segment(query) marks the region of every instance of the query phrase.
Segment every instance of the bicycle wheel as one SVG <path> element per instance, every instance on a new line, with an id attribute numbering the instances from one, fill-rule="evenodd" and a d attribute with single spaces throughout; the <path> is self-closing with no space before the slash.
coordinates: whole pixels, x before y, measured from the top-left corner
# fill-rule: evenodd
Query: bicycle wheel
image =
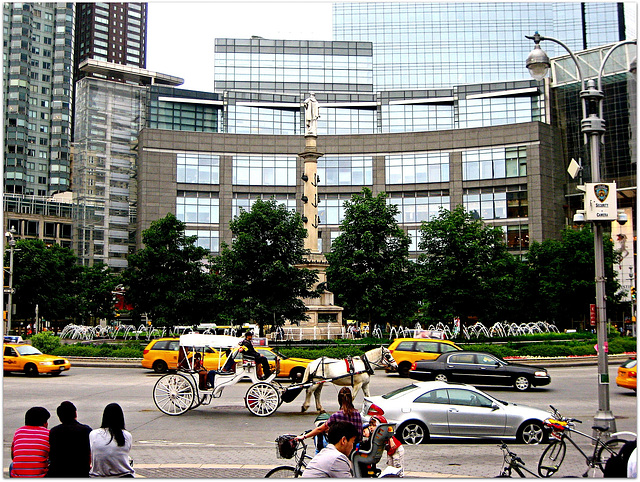
<path id="1" fill-rule="evenodd" d="M 597 456 L 597 463 L 600 470 L 604 471 L 607 461 L 612 457 L 618 455 L 622 446 L 629 440 L 614 438 L 602 444 L 598 451 Z"/>
<path id="2" fill-rule="evenodd" d="M 564 459 L 566 451 L 566 444 L 562 439 L 549 444 L 544 451 L 538 463 L 538 474 L 542 477 L 549 477 L 558 471 Z"/>
<path id="3" fill-rule="evenodd" d="M 297 476 L 295 467 L 287 466 L 280 466 L 271 470 L 266 474 L 265 478 L 296 478 Z"/>

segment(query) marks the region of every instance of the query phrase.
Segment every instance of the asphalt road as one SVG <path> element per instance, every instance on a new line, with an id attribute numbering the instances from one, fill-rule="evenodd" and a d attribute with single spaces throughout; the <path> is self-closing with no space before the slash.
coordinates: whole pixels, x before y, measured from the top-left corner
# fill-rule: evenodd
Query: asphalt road
<path id="1" fill-rule="evenodd" d="M 73 368 L 55 378 L 44 374 L 32 379 L 20 374 L 4 376 L 3 431 L 3 468 L 8 467 L 10 446 L 14 431 L 23 424 L 25 410 L 32 406 L 45 406 L 51 413 L 50 427 L 58 423 L 54 410 L 62 400 L 72 400 L 77 407 L 80 421 L 95 427 L 99 427 L 103 408 L 110 402 L 118 402 L 124 409 L 128 431 L 133 433 L 134 447 L 132 451 L 138 475 L 152 477 L 263 477 L 269 467 L 289 462 L 276 459 L 274 441 L 277 434 L 298 433 L 313 427 L 315 412 L 300 413 L 303 394 L 289 404 L 283 404 L 271 417 L 261 418 L 252 415 L 244 406 L 244 395 L 251 383 L 243 382 L 226 389 L 221 398 L 177 417 L 166 416 L 155 407 L 152 396 L 153 386 L 159 376 L 143 369 Z M 406 447 L 405 469 L 411 475 L 427 477 L 493 477 L 499 472 L 502 459 L 495 442 L 442 440 L 427 445 Z M 482 388 L 497 398 L 542 408 L 552 404 L 564 414 L 583 420 L 582 427 L 588 434 L 597 408 L 597 368 L 593 366 L 549 368 L 552 380 L 549 386 L 522 393 L 510 388 Z M 610 386 L 611 409 L 616 418 L 617 429 L 637 432 L 637 400 L 634 392 L 619 388 L 614 384 Z M 396 375 L 376 373 L 371 382 L 371 395 L 379 395 L 411 382 Z M 513 444 L 513 448 L 530 465 L 535 467 L 543 446 L 522 446 Z M 558 475 L 581 475 L 584 462 L 578 458 L 572 459 L 569 450 L 565 464 Z M 322 397 L 324 408 L 330 412 L 337 410 L 337 387 L 326 385 Z M 362 405 L 362 393 L 356 396 L 356 408 Z M 610 372 L 614 381 L 617 367 L 611 365 Z"/>

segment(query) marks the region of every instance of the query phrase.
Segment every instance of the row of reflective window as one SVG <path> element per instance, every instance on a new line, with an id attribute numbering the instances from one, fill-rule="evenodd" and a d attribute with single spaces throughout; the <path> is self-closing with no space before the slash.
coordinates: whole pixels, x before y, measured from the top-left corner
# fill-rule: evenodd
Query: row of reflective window
<path id="1" fill-rule="evenodd" d="M 475 180 L 520 177 L 527 175 L 527 146 L 507 147 L 469 150 L 462 153 L 463 180 L 468 181 Z M 232 184 L 252 186 L 295 186 L 297 182 L 296 174 L 297 156 L 262 156 L 234 155 L 232 163 Z M 385 177 L 387 184 L 403 184 L 449 182 L 450 157 L 448 152 L 394 154 L 386 156 Z M 328 186 L 349 185 L 359 186 L 372 184 L 373 174 L 373 158 L 369 156 L 326 156 L 318 160 L 318 172 L 323 184 Z M 196 184 L 220 184 L 220 155 L 204 153 L 178 153 L 177 158 L 177 182 Z"/>

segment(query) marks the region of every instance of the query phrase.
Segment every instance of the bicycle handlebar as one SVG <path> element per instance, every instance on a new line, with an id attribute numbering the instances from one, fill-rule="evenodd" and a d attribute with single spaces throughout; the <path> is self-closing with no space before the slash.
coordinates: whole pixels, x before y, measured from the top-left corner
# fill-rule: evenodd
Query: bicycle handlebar
<path id="1" fill-rule="evenodd" d="M 565 417 L 561 415 L 557 408 L 552 405 L 549 405 L 551 409 L 552 409 L 554 413 L 554 417 L 560 420 L 568 422 L 573 422 L 582 423 L 582 421 L 578 419 L 574 418 Z"/>

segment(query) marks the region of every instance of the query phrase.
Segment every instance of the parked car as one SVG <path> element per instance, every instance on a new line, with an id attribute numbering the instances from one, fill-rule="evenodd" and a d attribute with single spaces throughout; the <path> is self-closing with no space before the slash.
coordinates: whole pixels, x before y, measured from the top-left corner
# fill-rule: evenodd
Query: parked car
<path id="1" fill-rule="evenodd" d="M 427 442 L 431 438 L 495 438 L 499 439 L 514 438 L 521 443 L 534 444 L 547 440 L 549 432 L 544 428 L 543 421 L 552 416 L 550 412 L 517 404 L 499 400 L 470 385 L 435 381 L 414 383 L 380 396 L 365 397 L 362 412 L 363 416 L 384 415 L 389 423 L 397 423 L 396 434 L 404 444 L 418 444 Z"/>
<path id="2" fill-rule="evenodd" d="M 388 347 L 394 358 L 398 366 L 397 371 L 401 377 L 407 377 L 414 362 L 425 359 L 436 359 L 440 354 L 455 351 L 463 350 L 450 340 L 416 338 L 396 338 Z M 390 368 L 385 371 L 390 371 Z"/>
<path id="3" fill-rule="evenodd" d="M 546 369 L 522 364 L 506 362 L 502 359 L 490 354 L 478 352 L 464 351 L 441 354 L 437 359 L 417 361 L 408 375 L 413 379 L 423 380 L 454 381 L 468 383 L 475 385 L 512 385 L 517 389 L 523 391 L 535 387 L 547 385 L 550 383 L 550 377 Z"/>
<path id="4" fill-rule="evenodd" d="M 616 383 L 619 387 L 626 388 L 637 391 L 637 358 L 632 358 L 623 363 L 618 369 Z"/>
<path id="5" fill-rule="evenodd" d="M 40 373 L 49 373 L 54 376 L 60 375 L 62 372 L 70 369 L 71 363 L 65 358 L 44 354 L 36 348 L 28 344 L 24 344 L 4 343 L 3 369 L 4 373 L 15 372 L 23 372 L 28 376 L 36 376 Z"/>
<path id="6" fill-rule="evenodd" d="M 179 338 L 159 338 L 161 339 L 153 340 L 144 348 L 142 364 L 143 368 L 152 369 L 157 373 L 163 373 L 169 370 L 177 370 L 178 359 Z M 271 369 L 275 371 L 275 362 L 277 357 L 280 366 L 278 377 L 283 378 L 290 378 L 295 382 L 301 380 L 307 365 L 313 360 L 308 359 L 287 357 L 279 352 L 270 347 L 256 346 L 256 350 L 268 359 Z M 224 365 L 226 358 L 225 352 L 221 353 L 211 348 L 205 349 L 203 364 L 208 369 L 216 369 Z"/>

